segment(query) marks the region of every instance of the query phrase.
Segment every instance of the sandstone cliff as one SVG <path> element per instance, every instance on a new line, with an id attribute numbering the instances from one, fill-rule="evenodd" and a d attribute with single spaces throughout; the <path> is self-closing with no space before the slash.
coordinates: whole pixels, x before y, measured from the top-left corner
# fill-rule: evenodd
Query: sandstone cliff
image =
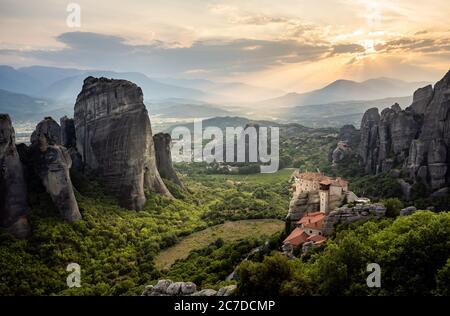
<path id="1" fill-rule="evenodd" d="M 10 118 L 7 114 L 0 114 L 0 226 L 13 235 L 19 238 L 24 238 L 28 236 L 30 232 L 30 228 L 26 216 L 28 212 L 27 197 L 27 191 L 22 164 L 15 146 L 15 132 L 12 126 Z"/>
<path id="2" fill-rule="evenodd" d="M 164 133 L 159 133 L 155 135 L 154 134 L 153 139 L 155 147 L 155 153 L 157 166 L 160 176 L 164 178 L 172 181 L 182 187 L 184 187 L 182 183 L 176 173 L 173 167 L 171 151 L 171 138 L 170 134 Z"/>
<path id="3" fill-rule="evenodd" d="M 31 136 L 31 145 L 29 149 L 30 160 L 33 166 L 35 172 L 50 195 L 53 202 L 59 211 L 64 220 L 71 222 L 81 219 L 81 216 L 75 196 L 69 172 L 72 165 L 72 160 L 66 148 L 61 145 L 61 130 L 59 125 L 51 118 L 47 117 L 37 125 L 36 129 Z"/>
<path id="4" fill-rule="evenodd" d="M 348 224 L 352 223 L 356 221 L 364 221 L 372 219 L 380 219 L 384 217 L 386 213 L 386 207 L 382 204 L 358 204 L 351 207 L 347 205 L 343 206 L 332 211 L 325 217 L 323 225 L 323 235 L 328 236 L 334 232 L 336 225 L 341 224 Z"/>
<path id="5" fill-rule="evenodd" d="M 116 195 L 121 206 L 130 209 L 138 210 L 143 208 L 146 200 L 144 190 L 148 189 L 171 196 L 159 175 L 156 165 L 155 153 L 149 116 L 144 104 L 142 90 L 137 85 L 125 80 L 88 77 L 84 81 L 83 87 L 76 101 L 74 118 L 76 134 L 77 149 L 82 158 L 83 166 L 85 171 L 99 176 L 107 188 Z"/>
<path id="6" fill-rule="evenodd" d="M 448 171 L 450 162 L 448 151 L 450 143 L 450 71 L 433 87 L 427 86 L 416 91 L 411 105 L 403 111 L 396 103 L 391 108 L 383 109 L 380 116 L 376 108 L 370 109 L 364 114 L 361 125 L 361 141 L 359 147 L 359 152 L 366 172 L 373 173 L 388 171 L 394 168 L 401 169 L 408 173 L 411 180 L 415 182 L 423 182 L 432 192 L 450 186 L 450 175 Z"/>
<path id="7" fill-rule="evenodd" d="M 290 202 L 289 209 L 286 219 L 286 231 L 289 232 L 292 230 L 296 222 L 300 220 L 306 213 L 311 212 L 316 212 L 320 210 L 320 202 L 319 191 L 315 190 L 317 191 L 303 192 L 299 193 L 298 195 L 294 195 Z"/>
<path id="8" fill-rule="evenodd" d="M 359 145 L 361 134 L 360 136 L 360 131 L 356 129 L 353 125 L 344 125 L 340 130 L 338 137 L 338 141 L 337 145 L 330 150 L 328 158 L 329 161 L 332 162 L 332 165 L 335 165 L 342 161 L 347 156 L 353 153 L 353 149 Z"/>
<path id="9" fill-rule="evenodd" d="M 69 118 L 65 116 L 60 119 L 61 131 L 61 138 L 62 144 L 67 150 L 72 160 L 72 170 L 82 171 L 82 161 L 81 156 L 78 152 L 76 148 L 76 135 L 74 119 Z"/>

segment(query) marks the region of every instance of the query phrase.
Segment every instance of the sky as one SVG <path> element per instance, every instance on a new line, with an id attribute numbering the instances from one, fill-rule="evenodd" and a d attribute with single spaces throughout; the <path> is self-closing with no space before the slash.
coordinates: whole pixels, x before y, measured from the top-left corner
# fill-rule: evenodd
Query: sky
<path id="1" fill-rule="evenodd" d="M 16 67 L 40 65 L 121 71 L 139 71 L 151 77 L 202 78 L 220 81 L 240 81 L 268 88 L 301 92 L 320 87 L 337 79 L 363 80 L 380 77 L 390 77 L 411 81 L 437 81 L 450 69 L 450 24 L 448 20 L 450 0 L 413 1 L 409 0 L 385 0 L 377 1 L 355 0 L 245 0 L 127 0 L 66 1 L 46 0 L 34 1 L 12 0 L 0 0 L 0 63 Z M 66 22 L 74 21 L 66 9 L 71 2 L 80 7 L 80 26 Z"/>

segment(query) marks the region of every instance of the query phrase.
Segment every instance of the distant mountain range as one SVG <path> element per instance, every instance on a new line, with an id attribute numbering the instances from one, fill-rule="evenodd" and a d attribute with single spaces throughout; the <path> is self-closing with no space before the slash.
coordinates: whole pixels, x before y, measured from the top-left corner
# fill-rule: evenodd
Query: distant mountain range
<path id="1" fill-rule="evenodd" d="M 371 100 L 375 100 L 393 97 L 411 96 L 415 90 L 429 84 L 428 82 L 407 82 L 395 79 L 381 77 L 383 78 L 372 79 L 361 82 L 357 82 L 349 80 L 337 80 L 326 86 L 320 89 L 305 93 L 289 93 L 277 98 L 270 99 L 257 103 L 259 107 L 268 108 L 279 108 L 331 103 L 345 101 Z"/>
<path id="2" fill-rule="evenodd" d="M 403 108 L 409 106 L 412 102 L 412 96 L 407 97 L 398 97 L 386 98 L 375 100 L 351 101 L 344 101 L 322 104 L 299 106 L 292 108 L 285 108 L 279 111 L 279 118 L 284 121 L 294 122 L 311 127 L 322 127 L 326 126 L 331 127 L 338 127 L 349 124 L 359 127 L 363 114 L 367 109 L 375 107 L 382 109 L 397 103 Z"/>
<path id="3" fill-rule="evenodd" d="M 242 115 L 256 119 L 264 119 L 299 122 L 311 126 L 336 126 L 342 123 L 359 122 L 360 116 L 369 107 L 385 107 L 397 102 L 403 105 L 409 105 L 410 100 L 402 97 L 411 94 L 418 88 L 427 85 L 427 82 L 409 82 L 388 78 L 380 78 L 359 82 L 348 80 L 338 80 L 320 89 L 305 93 L 285 93 L 279 90 L 262 88 L 238 82 L 217 82 L 203 79 L 151 78 L 141 73 L 135 72 L 120 73 L 112 71 L 88 70 L 39 66 L 34 66 L 15 69 L 9 66 L 0 66 L 0 112 L 7 112 L 16 120 L 30 120 L 39 119 L 46 115 L 60 116 L 65 115 L 73 116 L 73 108 L 84 79 L 88 76 L 128 79 L 142 88 L 146 102 L 151 114 L 163 118 L 185 118 Z"/>

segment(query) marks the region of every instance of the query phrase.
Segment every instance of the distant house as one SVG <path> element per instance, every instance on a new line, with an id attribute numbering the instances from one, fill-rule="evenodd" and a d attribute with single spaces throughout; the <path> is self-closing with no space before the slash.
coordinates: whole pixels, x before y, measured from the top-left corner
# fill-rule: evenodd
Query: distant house
<path id="1" fill-rule="evenodd" d="M 297 222 L 297 226 L 291 233 L 282 243 L 286 246 L 298 247 L 307 242 L 311 242 L 315 245 L 319 245 L 323 243 L 327 240 L 323 235 L 322 229 L 325 216 L 324 212 L 314 212 L 306 215 L 301 219 Z"/>

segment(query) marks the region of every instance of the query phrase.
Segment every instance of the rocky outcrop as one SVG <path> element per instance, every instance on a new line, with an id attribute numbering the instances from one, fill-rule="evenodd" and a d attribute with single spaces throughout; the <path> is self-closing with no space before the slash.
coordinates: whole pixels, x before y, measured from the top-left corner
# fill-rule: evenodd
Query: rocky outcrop
<path id="1" fill-rule="evenodd" d="M 76 101 L 74 118 L 76 134 L 77 149 L 82 158 L 83 165 L 85 172 L 97 175 L 111 192 L 117 196 L 120 205 L 128 209 L 139 210 L 143 208 L 146 201 L 144 191 L 148 189 L 171 197 L 159 174 L 156 164 L 155 152 L 149 116 L 144 104 L 142 90 L 135 84 L 125 80 L 88 77 L 84 81 L 83 87 Z"/>
<path id="2" fill-rule="evenodd" d="M 307 192 L 302 192 L 296 195 L 294 195 L 290 202 L 288 214 L 286 218 L 286 231 L 289 232 L 291 231 L 297 221 L 301 219 L 306 213 L 312 212 L 316 212 L 320 210 L 320 202 L 319 191 L 311 191 Z"/>
<path id="3" fill-rule="evenodd" d="M 379 219 L 384 217 L 386 212 L 386 207 L 382 204 L 377 203 L 373 204 L 358 204 L 351 207 L 347 205 L 343 206 L 332 211 L 325 217 L 323 225 L 323 234 L 327 236 L 333 233 L 335 228 L 337 224 L 349 224 L 356 221 L 365 221 L 371 219 Z"/>
<path id="4" fill-rule="evenodd" d="M 380 119 L 380 116 L 377 108 L 372 108 L 367 110 L 363 116 L 361 124 L 361 138 L 358 152 L 362 160 L 364 167 L 365 171 L 369 173 L 376 171 L 376 162 L 378 159 L 379 142 L 378 131 Z"/>
<path id="5" fill-rule="evenodd" d="M 350 125 L 345 125 L 340 129 L 338 137 L 338 140 L 341 141 L 347 142 L 351 147 L 357 146 L 360 142 L 361 134 L 360 130 L 356 129 L 353 125 L 349 124 Z"/>
<path id="6" fill-rule="evenodd" d="M 411 215 L 417 211 L 416 207 L 412 206 L 411 206 L 401 209 L 400 214 L 400 216 L 406 216 Z"/>
<path id="7" fill-rule="evenodd" d="M 65 116 L 60 119 L 61 131 L 61 137 L 62 145 L 67 149 L 72 160 L 72 170 L 82 171 L 82 161 L 81 156 L 78 152 L 76 148 L 76 135 L 74 119 L 69 118 Z"/>
<path id="8" fill-rule="evenodd" d="M 155 135 L 154 134 L 153 139 L 155 148 L 155 152 L 157 168 L 161 177 L 172 181 L 182 187 L 184 187 L 182 183 L 176 173 L 173 167 L 172 161 L 171 150 L 171 138 L 170 134 L 166 133 L 159 133 Z"/>
<path id="9" fill-rule="evenodd" d="M 331 156 L 329 160 L 331 161 L 333 166 L 337 164 L 343 160 L 347 155 L 351 153 L 351 148 L 348 142 L 344 141 L 339 141 L 337 144 L 336 148 L 331 152 Z"/>
<path id="10" fill-rule="evenodd" d="M 413 95 L 413 101 L 410 107 L 411 110 L 415 113 L 420 114 L 420 115 L 425 113 L 426 108 L 433 96 L 433 90 L 432 85 L 428 85 L 415 91 Z"/>
<path id="11" fill-rule="evenodd" d="M 62 145 L 68 149 L 68 148 L 72 148 L 76 147 L 76 138 L 75 125 L 74 120 L 69 118 L 65 116 L 60 119 L 61 137 L 61 141 Z"/>
<path id="12" fill-rule="evenodd" d="M 432 192 L 449 185 L 450 181 L 449 165 L 450 161 L 449 149 L 450 143 L 450 71 L 433 87 L 427 86 L 416 91 L 411 105 L 403 111 L 397 104 L 382 111 L 380 117 L 376 108 L 368 110 L 364 115 L 361 126 L 361 141 L 359 147 L 359 153 L 366 171 L 372 173 L 388 171 L 393 168 L 405 171 L 413 182 L 422 182 Z"/>
<path id="13" fill-rule="evenodd" d="M 30 161 L 32 162 L 34 171 L 39 178 L 51 197 L 53 202 L 65 220 L 71 222 L 81 219 L 81 216 L 75 196 L 69 172 L 72 164 L 71 158 L 65 147 L 61 146 L 61 131 L 60 127 L 51 117 L 47 117 L 37 125 L 36 129 L 31 136 L 31 145 L 29 149 Z"/>
<path id="14" fill-rule="evenodd" d="M 23 167 L 18 153 L 15 146 L 15 132 L 12 126 L 10 117 L 6 114 L 0 114 L 0 227 L 4 228 L 9 233 L 19 238 L 24 238 L 28 236 L 30 232 L 30 228 L 26 217 L 28 212 L 27 195 L 27 188 L 24 176 Z"/>
<path id="15" fill-rule="evenodd" d="M 231 285 L 221 288 L 217 291 L 212 289 L 205 289 L 197 291 L 197 286 L 192 282 L 174 282 L 170 280 L 165 279 L 163 280 L 159 280 L 156 285 L 152 285 L 146 286 L 141 296 L 229 296 L 233 295 L 236 290 L 236 285 Z"/>
<path id="16" fill-rule="evenodd" d="M 360 142 L 361 135 L 360 131 L 356 129 L 353 125 L 345 125 L 339 130 L 338 141 L 337 146 L 330 150 L 328 160 L 331 162 L 333 166 L 343 161 L 345 157 L 346 157 L 352 154 L 359 144 Z"/>

